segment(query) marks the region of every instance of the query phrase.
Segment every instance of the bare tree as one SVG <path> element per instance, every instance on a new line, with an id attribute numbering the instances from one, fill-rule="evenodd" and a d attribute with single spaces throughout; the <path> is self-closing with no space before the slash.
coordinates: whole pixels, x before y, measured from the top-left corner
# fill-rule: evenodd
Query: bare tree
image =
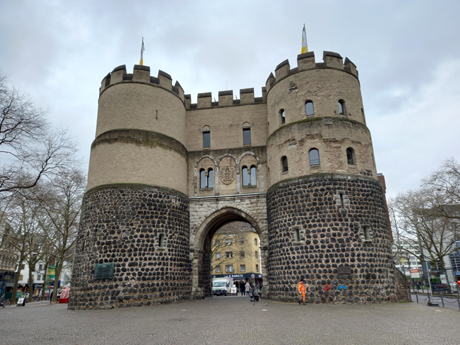
<path id="1" fill-rule="evenodd" d="M 436 188 L 430 187 L 426 187 L 416 191 L 410 191 L 405 193 L 401 193 L 395 198 L 389 201 L 389 206 L 393 230 L 398 229 L 397 237 L 402 239 L 407 243 L 416 243 L 420 246 L 408 246 L 408 248 L 401 247 L 402 243 L 397 243 L 400 250 L 408 253 L 416 257 L 421 261 L 439 262 L 442 269 L 444 265 L 443 257 L 452 253 L 455 249 L 455 242 L 459 234 L 456 226 L 452 221 L 452 215 L 456 210 L 450 206 L 446 205 L 447 200 L 444 194 L 439 192 Z M 424 249 L 417 252 L 417 249 Z"/>
<path id="2" fill-rule="evenodd" d="M 32 272 L 35 265 L 31 266 L 41 254 L 37 253 L 39 242 L 37 239 L 41 232 L 38 222 L 38 205 L 30 198 L 22 193 L 17 192 L 11 197 L 9 211 L 9 223 L 11 227 L 11 231 L 4 237 L 9 248 L 13 248 L 19 253 L 19 259 L 13 288 L 12 301 L 14 302 L 17 290 L 22 265 L 27 262 L 29 265 L 29 287 L 33 286 Z M 33 294 L 29 293 L 29 299 L 31 300 Z M 30 287 L 28 292 L 31 292 Z"/>
<path id="3" fill-rule="evenodd" d="M 76 168 L 62 171 L 55 179 L 44 184 L 42 190 L 38 196 L 46 216 L 41 223 L 42 228 L 47 235 L 53 248 L 52 250 L 56 259 L 56 269 L 55 292 L 57 289 L 57 282 L 61 274 L 64 262 L 71 260 L 73 253 L 72 248 L 76 241 L 83 195 L 85 191 L 86 179 L 83 173 Z M 56 302 L 57 293 L 53 293 L 53 302 Z"/>
<path id="4" fill-rule="evenodd" d="M 431 207 L 431 211 L 433 212 L 433 216 L 443 217 L 455 220 L 460 220 L 460 164 L 451 158 L 444 161 L 441 167 L 430 175 L 429 177 L 423 180 L 423 187 L 426 188 L 435 190 L 437 194 L 443 195 L 443 204 L 435 203 Z M 436 203 L 439 200 L 435 199 Z"/>
<path id="5" fill-rule="evenodd" d="M 5 76 L 0 76 L 0 201 L 15 191 L 34 187 L 43 176 L 50 176 L 73 160 L 76 151 L 75 146 L 64 131 L 52 132 L 45 118 L 47 112 L 37 108 L 25 95 L 7 85 Z"/>

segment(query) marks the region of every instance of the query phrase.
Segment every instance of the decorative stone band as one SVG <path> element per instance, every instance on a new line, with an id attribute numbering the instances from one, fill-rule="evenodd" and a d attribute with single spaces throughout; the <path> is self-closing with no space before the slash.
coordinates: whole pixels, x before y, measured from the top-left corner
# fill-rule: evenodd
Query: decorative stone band
<path id="1" fill-rule="evenodd" d="M 317 117 L 313 117 L 297 121 L 288 123 L 282 125 L 276 130 L 271 134 L 267 140 L 267 142 L 270 142 L 271 138 L 277 134 L 285 129 L 295 125 L 295 126 L 302 125 L 308 125 L 331 126 L 335 124 L 346 124 L 359 127 L 370 135 L 370 132 L 367 126 L 360 122 L 346 118 L 340 115 L 334 117 L 323 117 L 319 116 Z"/>
<path id="2" fill-rule="evenodd" d="M 153 148 L 158 147 L 169 150 L 175 151 L 185 158 L 187 157 L 187 151 L 184 145 L 175 139 L 157 132 L 134 129 L 118 129 L 103 133 L 96 138 L 91 145 L 91 149 L 93 149 L 97 146 L 102 144 L 121 143 L 139 145 Z"/>

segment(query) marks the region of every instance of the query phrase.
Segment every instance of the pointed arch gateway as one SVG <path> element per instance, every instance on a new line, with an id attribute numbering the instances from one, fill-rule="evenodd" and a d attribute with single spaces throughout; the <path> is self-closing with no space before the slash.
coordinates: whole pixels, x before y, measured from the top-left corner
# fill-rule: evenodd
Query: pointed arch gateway
<path id="1" fill-rule="evenodd" d="M 259 236 L 260 241 L 261 263 L 262 278 L 264 283 L 262 292 L 268 293 L 268 274 L 266 262 L 268 254 L 268 236 L 265 228 L 257 217 L 252 215 L 246 210 L 242 210 L 236 207 L 230 206 L 225 206 L 213 212 L 205 218 L 198 227 L 191 245 L 192 269 L 192 295 L 196 298 L 200 298 L 212 294 L 211 287 L 211 242 L 214 234 L 220 227 L 230 222 L 237 221 L 241 221 L 249 223 L 255 230 Z"/>

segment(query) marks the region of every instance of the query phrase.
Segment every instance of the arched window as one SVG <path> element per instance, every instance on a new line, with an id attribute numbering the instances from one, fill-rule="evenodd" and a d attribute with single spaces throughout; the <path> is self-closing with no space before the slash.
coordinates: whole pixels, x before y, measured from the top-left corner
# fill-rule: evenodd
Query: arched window
<path id="1" fill-rule="evenodd" d="M 200 188 L 202 189 L 207 187 L 207 180 L 206 173 L 204 169 L 201 169 L 200 172 Z"/>
<path id="2" fill-rule="evenodd" d="M 318 150 L 314 148 L 309 151 L 309 156 L 310 164 L 311 166 L 320 165 L 320 161 L 319 152 Z"/>
<path id="3" fill-rule="evenodd" d="M 284 156 L 281 158 L 282 170 L 283 173 L 288 171 L 288 161 L 286 156 Z"/>
<path id="4" fill-rule="evenodd" d="M 243 186 L 248 186 L 250 183 L 248 169 L 245 165 L 242 169 Z"/>
<path id="5" fill-rule="evenodd" d="M 281 125 L 285 124 L 285 110 L 283 109 L 280 110 L 280 115 Z"/>
<path id="6" fill-rule="evenodd" d="M 250 173 L 250 183 L 252 186 L 256 186 L 257 184 L 257 179 L 256 168 L 255 166 L 251 166 Z"/>
<path id="7" fill-rule="evenodd" d="M 313 102 L 311 101 L 307 101 L 305 104 L 306 112 L 307 117 L 309 115 L 313 115 L 314 113 Z"/>
<path id="8" fill-rule="evenodd" d="M 209 169 L 208 172 L 207 187 L 209 188 L 213 188 L 213 169 Z"/>
<path id="9" fill-rule="evenodd" d="M 349 165 L 354 165 L 355 163 L 355 159 L 354 150 L 352 148 L 348 148 L 346 149 L 347 161 Z"/>
<path id="10" fill-rule="evenodd" d="M 345 115 L 345 102 L 343 100 L 339 100 L 338 102 L 339 110 L 339 114 L 341 115 Z"/>

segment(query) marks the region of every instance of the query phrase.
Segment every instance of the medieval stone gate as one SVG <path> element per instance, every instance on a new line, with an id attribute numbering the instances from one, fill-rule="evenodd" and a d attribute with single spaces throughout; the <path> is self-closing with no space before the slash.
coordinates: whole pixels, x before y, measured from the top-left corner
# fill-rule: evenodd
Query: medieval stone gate
<path id="1" fill-rule="evenodd" d="M 395 288 L 384 192 L 378 178 L 370 131 L 367 126 L 356 65 L 336 53 L 324 51 L 323 62 L 316 63 L 314 52 L 297 56 L 297 67 L 291 68 L 288 60 L 279 64 L 267 80 L 260 97 L 255 97 L 254 88 L 241 89 L 236 100 L 233 91 L 220 91 L 217 100 L 209 93 L 199 93 L 194 104 L 178 82 L 173 85 L 171 76 L 160 70 L 156 76 L 150 75 L 150 67 L 135 65 L 131 75 L 124 65 L 116 68 L 103 79 L 100 90 L 96 137 L 91 147 L 87 192 L 84 198 L 76 251 L 69 308 L 86 309 L 148 305 L 204 296 L 210 292 L 210 252 L 212 236 L 221 225 L 234 220 L 246 221 L 252 225 L 260 237 L 263 283 L 263 292 L 272 299 L 295 300 L 297 295 L 295 285 L 300 276 L 306 278 L 309 302 L 319 303 L 326 300 L 320 287 L 328 282 L 334 287 L 330 298 L 351 303 L 375 303 L 388 301 Z"/>

